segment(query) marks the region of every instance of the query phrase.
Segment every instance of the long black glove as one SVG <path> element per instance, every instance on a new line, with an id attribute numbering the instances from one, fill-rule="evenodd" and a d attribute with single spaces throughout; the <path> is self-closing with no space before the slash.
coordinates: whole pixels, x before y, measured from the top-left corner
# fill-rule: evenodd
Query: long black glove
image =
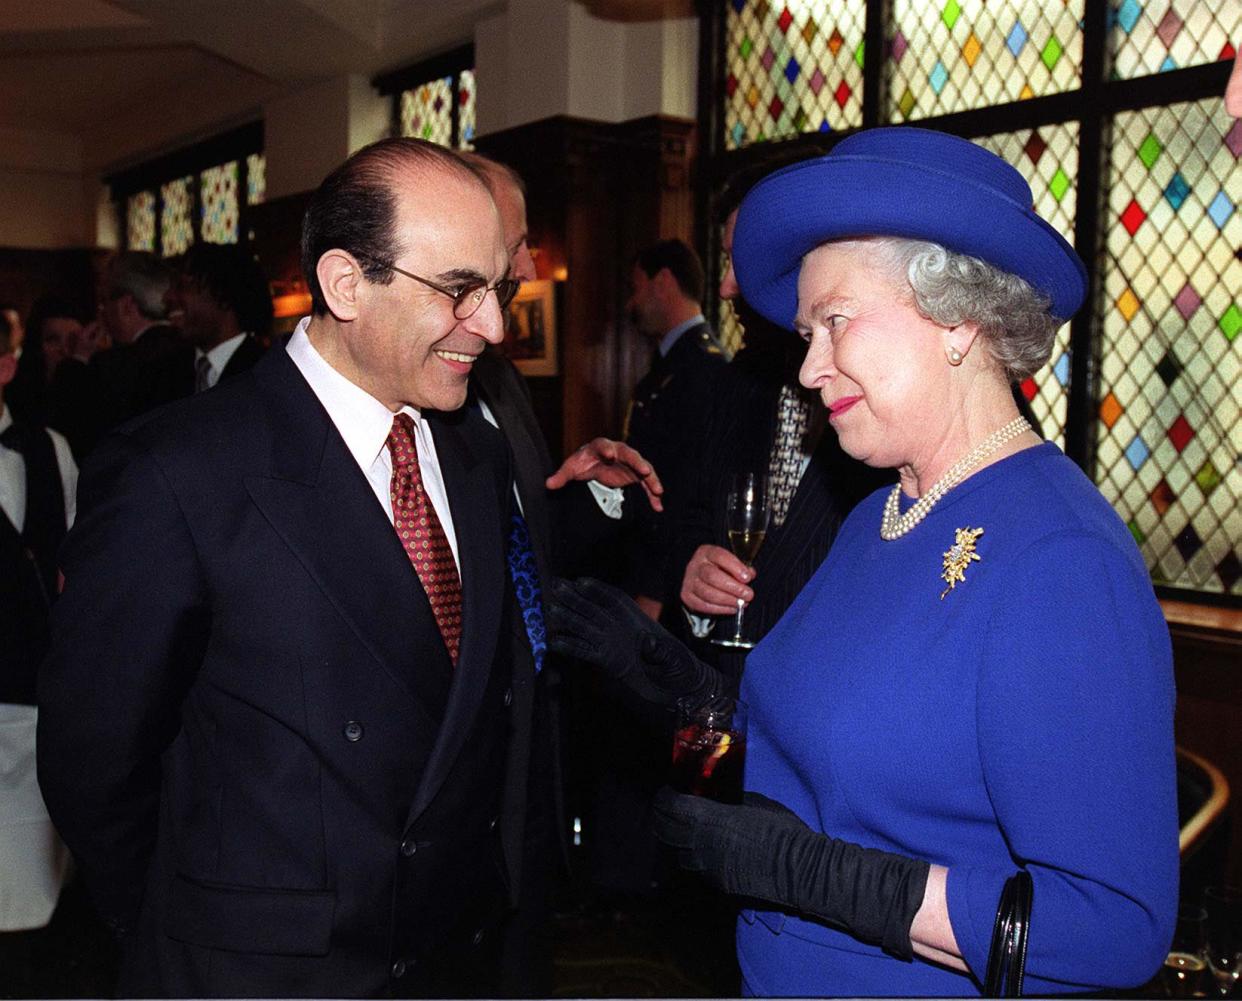
<path id="1" fill-rule="evenodd" d="M 724 679 L 717 671 L 702 662 L 657 623 L 644 614 L 628 596 L 616 588 L 588 577 L 573 581 L 553 578 L 545 593 L 545 609 L 551 650 L 592 663 L 645 701 L 671 710 L 682 699 L 700 705 L 722 692 Z"/>
<path id="2" fill-rule="evenodd" d="M 724 805 L 705 798 L 681 794 L 665 786 L 654 799 L 654 825 L 657 838 L 676 849 L 680 865 L 698 872 L 720 890 L 769 902 L 832 923 L 904 960 L 913 956 L 909 929 L 922 902 L 930 866 L 927 862 L 860 846 L 814 832 L 785 806 L 754 792 L 745 793 L 743 806 Z"/>

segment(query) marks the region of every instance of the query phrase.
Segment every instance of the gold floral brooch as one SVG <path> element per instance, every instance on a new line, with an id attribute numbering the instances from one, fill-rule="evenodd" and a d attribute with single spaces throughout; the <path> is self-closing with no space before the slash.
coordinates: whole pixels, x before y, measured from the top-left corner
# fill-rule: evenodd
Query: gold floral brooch
<path id="1" fill-rule="evenodd" d="M 984 532 L 983 528 L 972 529 L 960 528 L 956 530 L 955 541 L 951 549 L 943 554 L 943 565 L 942 578 L 949 586 L 939 595 L 942 600 L 949 592 L 955 588 L 957 583 L 965 581 L 965 571 L 972 561 L 981 561 L 980 557 L 975 550 L 975 542 Z"/>

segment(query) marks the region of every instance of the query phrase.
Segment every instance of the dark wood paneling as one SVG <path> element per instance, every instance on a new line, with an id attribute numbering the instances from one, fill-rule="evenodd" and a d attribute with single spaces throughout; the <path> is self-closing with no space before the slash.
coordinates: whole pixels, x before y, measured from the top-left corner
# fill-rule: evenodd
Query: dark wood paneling
<path id="1" fill-rule="evenodd" d="M 1219 881 L 1242 882 L 1242 766 L 1242 613 L 1234 609 L 1205 609 L 1183 604 L 1164 602 L 1173 642 L 1177 688 L 1176 732 L 1178 744 L 1213 762 L 1224 774 L 1231 788 L 1230 811 L 1232 836 L 1226 872 L 1219 874 Z"/>
<path id="2" fill-rule="evenodd" d="M 542 424 L 552 428 L 558 423 L 552 411 L 559 403 L 561 438 L 549 444 L 567 451 L 596 435 L 619 436 L 630 389 L 648 364 L 649 347 L 626 335 L 622 322 L 629 262 L 640 248 L 663 238 L 678 237 L 690 242 L 694 239 L 694 198 L 691 180 L 694 163 L 694 127 L 690 121 L 656 116 L 613 125 L 558 116 L 478 139 L 479 150 L 515 168 L 527 182 L 530 234 L 540 278 L 565 278 L 560 325 L 561 367 L 556 390 L 542 385 L 535 401 Z"/>

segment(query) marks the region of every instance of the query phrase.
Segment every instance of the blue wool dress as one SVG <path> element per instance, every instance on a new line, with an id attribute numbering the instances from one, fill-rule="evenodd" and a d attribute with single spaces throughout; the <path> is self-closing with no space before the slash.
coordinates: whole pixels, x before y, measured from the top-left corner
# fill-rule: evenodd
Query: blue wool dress
<path id="1" fill-rule="evenodd" d="M 849 517 L 824 563 L 777 626 L 748 658 L 741 696 L 751 704 L 746 786 L 786 804 L 817 832 L 948 866 L 948 916 L 972 977 L 923 961 L 903 962 L 835 928 L 776 912 L 743 911 L 736 938 L 746 993 L 757 995 L 969 995 L 980 991 L 1001 884 L 1022 864 L 1035 881 L 1025 992 L 1034 994 L 1134 986 L 1157 971 L 1171 939 L 1177 906 L 1178 862 L 1171 651 L 1168 633 L 1140 555 L 1124 525 L 1085 476 L 1052 444 L 1042 444 L 992 464 L 949 492 L 911 532 L 896 541 L 882 541 L 878 532 L 887 488 L 868 497 Z M 943 560 L 959 528 L 984 529 L 962 582 L 944 596 Z"/>

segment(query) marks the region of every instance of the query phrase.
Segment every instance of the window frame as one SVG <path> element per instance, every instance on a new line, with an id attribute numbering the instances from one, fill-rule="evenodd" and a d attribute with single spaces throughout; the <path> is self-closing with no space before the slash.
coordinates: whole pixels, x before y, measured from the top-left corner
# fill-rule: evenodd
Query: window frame
<path id="1" fill-rule="evenodd" d="M 155 232 L 153 253 L 161 257 L 161 222 L 164 203 L 162 185 L 190 175 L 195 179 L 191 187 L 191 216 L 195 242 L 202 242 L 202 208 L 201 171 L 233 161 L 238 162 L 238 222 L 239 244 L 245 244 L 250 228 L 250 206 L 247 194 L 249 187 L 249 155 L 264 153 L 264 122 L 258 120 L 103 177 L 103 182 L 109 186 L 124 249 L 129 249 L 127 206 L 130 196 L 149 190 L 155 197 Z"/>

